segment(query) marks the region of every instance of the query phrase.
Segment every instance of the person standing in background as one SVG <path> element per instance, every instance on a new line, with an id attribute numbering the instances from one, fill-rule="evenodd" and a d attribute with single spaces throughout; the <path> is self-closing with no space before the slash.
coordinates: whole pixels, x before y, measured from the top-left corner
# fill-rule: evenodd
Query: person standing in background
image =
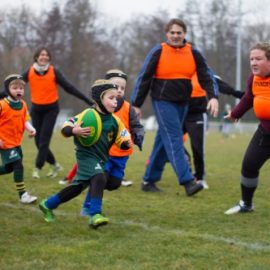
<path id="1" fill-rule="evenodd" d="M 208 189 L 209 187 L 205 179 L 206 172 L 205 167 L 205 152 L 204 148 L 205 144 L 205 136 L 207 128 L 208 117 L 207 112 L 207 94 L 205 90 L 200 86 L 198 79 L 197 74 L 195 74 L 192 79 L 192 92 L 187 115 L 184 124 L 184 131 L 188 133 L 190 140 L 191 147 L 193 159 L 194 169 L 194 175 L 197 181 L 201 182 L 205 189 Z M 243 96 L 244 92 L 236 90 L 218 76 L 210 69 L 210 71 L 213 75 L 217 84 L 218 90 L 220 94 L 230 95 L 236 98 L 240 98 Z"/>

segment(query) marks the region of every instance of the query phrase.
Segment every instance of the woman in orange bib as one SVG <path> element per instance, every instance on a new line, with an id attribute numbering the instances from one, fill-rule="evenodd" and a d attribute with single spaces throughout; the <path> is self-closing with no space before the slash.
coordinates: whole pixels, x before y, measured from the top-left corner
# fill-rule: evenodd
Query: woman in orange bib
<path id="1" fill-rule="evenodd" d="M 270 110 L 269 112 L 270 104 L 270 43 L 258 43 L 250 49 L 250 65 L 252 72 L 248 80 L 248 84 L 246 92 L 237 106 L 226 117 L 230 119 L 240 119 L 249 109 L 253 107 L 254 112 L 260 123 L 248 146 L 242 163 L 241 176 L 240 182 L 241 186 L 242 197 L 239 203 L 225 212 L 225 214 L 229 215 L 237 213 L 245 213 L 254 211 L 253 200 L 254 193 L 258 185 L 260 169 L 263 165 L 270 157 Z"/>
<path id="2" fill-rule="evenodd" d="M 41 47 L 35 52 L 33 65 L 22 74 L 24 80 L 29 83 L 31 103 L 31 116 L 34 127 L 35 126 L 37 133 L 35 139 L 35 141 L 38 151 L 32 175 L 33 178 L 40 178 L 40 171 L 46 162 L 50 163 L 51 168 L 47 176 L 53 178 L 57 176 L 57 172 L 62 169 L 60 165 L 56 161 L 54 154 L 49 147 L 54 127 L 59 111 L 59 104 L 58 84 L 68 93 L 86 102 L 87 104 L 92 105 L 92 102 L 65 78 L 63 74 L 55 67 L 51 63 L 51 52 L 45 47 Z"/>

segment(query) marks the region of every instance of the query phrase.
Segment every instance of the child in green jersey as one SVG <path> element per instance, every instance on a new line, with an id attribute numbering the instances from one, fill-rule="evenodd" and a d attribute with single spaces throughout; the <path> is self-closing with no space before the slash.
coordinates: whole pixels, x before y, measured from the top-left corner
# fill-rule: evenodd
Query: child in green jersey
<path id="1" fill-rule="evenodd" d="M 122 149 L 129 149 L 133 144 L 129 133 L 119 118 L 112 114 L 117 106 L 117 86 L 108 80 L 98 80 L 93 83 L 91 97 L 95 103 L 95 110 L 99 113 L 102 124 L 102 129 L 100 137 L 96 143 L 89 147 L 81 145 L 76 136 L 86 137 L 90 135 L 90 129 L 87 127 L 82 128 L 78 121 L 80 114 L 77 115 L 66 121 L 62 129 L 62 134 L 67 137 L 74 136 L 74 143 L 76 146 L 76 157 L 78 165 L 77 175 L 72 184 L 66 187 L 59 192 L 40 202 L 39 207 L 43 213 L 45 221 L 49 222 L 53 222 L 55 218 L 52 210 L 57 208 L 61 204 L 72 199 L 81 193 L 85 188 L 89 187 L 89 191 L 91 199 L 90 204 L 90 216 L 89 225 L 95 228 L 108 223 L 110 220 L 102 215 L 102 201 L 104 189 L 112 190 L 119 187 L 119 181 L 116 182 L 113 178 L 108 177 L 104 172 L 104 166 L 109 156 L 109 150 L 114 142 Z"/>

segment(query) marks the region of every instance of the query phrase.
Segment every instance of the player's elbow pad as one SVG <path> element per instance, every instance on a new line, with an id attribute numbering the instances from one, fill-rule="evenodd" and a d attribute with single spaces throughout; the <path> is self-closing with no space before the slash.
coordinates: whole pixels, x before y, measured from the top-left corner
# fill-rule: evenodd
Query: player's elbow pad
<path id="1" fill-rule="evenodd" d="M 120 148 L 123 150 L 128 150 L 130 148 L 127 141 L 125 141 L 122 143 Z"/>

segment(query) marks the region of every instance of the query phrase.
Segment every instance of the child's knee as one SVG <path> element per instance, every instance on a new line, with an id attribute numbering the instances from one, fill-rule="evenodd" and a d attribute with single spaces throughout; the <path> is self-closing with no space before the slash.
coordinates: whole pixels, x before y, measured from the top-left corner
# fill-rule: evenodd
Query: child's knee
<path id="1" fill-rule="evenodd" d="M 121 186 L 121 179 L 118 178 L 110 177 L 107 182 L 106 187 L 107 190 L 111 191 L 117 189 Z"/>
<path id="2" fill-rule="evenodd" d="M 12 163 L 8 164 L 7 164 L 4 166 L 6 173 L 10 173 L 14 171 L 14 164 Z"/>

